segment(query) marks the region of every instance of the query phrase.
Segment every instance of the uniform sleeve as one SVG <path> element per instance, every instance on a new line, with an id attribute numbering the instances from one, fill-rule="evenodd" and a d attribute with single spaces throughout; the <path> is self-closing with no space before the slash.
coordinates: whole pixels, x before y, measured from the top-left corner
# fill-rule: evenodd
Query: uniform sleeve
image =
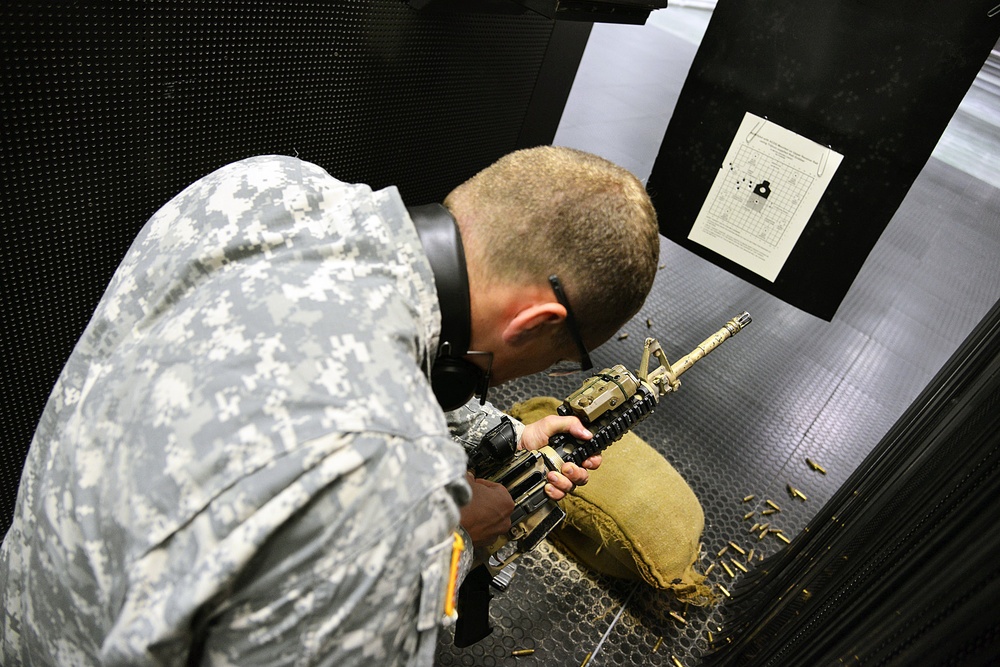
<path id="1" fill-rule="evenodd" d="M 446 591 L 459 512 L 453 490 L 442 487 L 419 499 L 377 488 L 358 498 L 353 478 L 326 488 L 270 538 L 267 547 L 249 564 L 210 620 L 194 663 L 223 667 L 292 664 L 308 667 L 334 664 L 344 667 L 375 665 L 431 664 L 438 628 L 444 616 Z M 406 480 L 392 477 L 382 470 L 358 470 L 358 474 L 407 486 Z"/>
<path id="2" fill-rule="evenodd" d="M 524 429 L 523 423 L 507 415 L 490 403 L 480 404 L 479 399 L 473 398 L 463 406 L 446 414 L 449 429 L 452 439 L 462 445 L 467 453 L 476 447 L 489 430 L 496 426 L 504 416 L 508 417 L 514 426 L 516 437 L 519 442 Z"/>

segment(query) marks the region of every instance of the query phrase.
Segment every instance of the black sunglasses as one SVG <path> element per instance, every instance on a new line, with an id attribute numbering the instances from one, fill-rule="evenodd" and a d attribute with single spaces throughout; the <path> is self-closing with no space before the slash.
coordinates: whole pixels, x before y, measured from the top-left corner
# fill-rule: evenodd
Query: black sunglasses
<path id="1" fill-rule="evenodd" d="M 566 323 L 571 336 L 579 351 L 580 357 L 579 361 L 559 361 L 546 372 L 551 376 L 562 376 L 592 369 L 593 365 L 579 330 L 571 307 L 557 275 L 553 274 L 548 279 L 556 296 L 557 300 L 566 310 Z"/>

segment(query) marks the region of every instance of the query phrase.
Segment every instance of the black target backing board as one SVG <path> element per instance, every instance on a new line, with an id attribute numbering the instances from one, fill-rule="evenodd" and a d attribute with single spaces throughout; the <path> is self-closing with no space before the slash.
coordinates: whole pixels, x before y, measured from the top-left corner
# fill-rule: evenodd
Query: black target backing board
<path id="1" fill-rule="evenodd" d="M 948 3 L 888 1 L 882 2 L 811 0 L 719 0 L 677 102 L 648 183 L 666 237 L 779 298 L 822 319 L 831 320 L 871 250 L 931 154 L 939 138 L 1000 36 L 1000 23 L 995 0 Z M 687 239 L 746 112 L 754 114 L 845 156 L 776 279 L 772 282 L 717 253 Z"/>

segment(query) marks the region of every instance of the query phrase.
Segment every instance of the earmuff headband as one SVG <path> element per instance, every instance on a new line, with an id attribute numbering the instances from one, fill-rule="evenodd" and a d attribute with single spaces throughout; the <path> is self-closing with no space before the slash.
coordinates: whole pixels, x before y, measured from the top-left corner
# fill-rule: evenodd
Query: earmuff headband
<path id="1" fill-rule="evenodd" d="M 440 342 L 431 373 L 432 390 L 445 411 L 457 409 L 477 393 L 484 403 L 489 381 L 489 372 L 484 373 L 480 367 L 462 357 L 468 354 L 490 354 L 492 363 L 492 354 L 469 351 L 471 335 L 471 310 L 467 271 L 463 246 L 457 224 L 448 210 L 439 203 L 407 208 L 432 269 L 442 315 Z"/>

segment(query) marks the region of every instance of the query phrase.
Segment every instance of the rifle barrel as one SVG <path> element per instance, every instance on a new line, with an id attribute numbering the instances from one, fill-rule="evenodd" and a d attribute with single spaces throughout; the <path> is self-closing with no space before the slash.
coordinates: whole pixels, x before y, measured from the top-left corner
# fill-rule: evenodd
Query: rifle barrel
<path id="1" fill-rule="evenodd" d="M 696 347 L 693 351 L 671 365 L 670 369 L 674 377 L 678 377 L 689 369 L 697 362 L 724 342 L 750 324 L 752 320 L 748 312 L 744 312 L 728 321 L 723 327 Z"/>

